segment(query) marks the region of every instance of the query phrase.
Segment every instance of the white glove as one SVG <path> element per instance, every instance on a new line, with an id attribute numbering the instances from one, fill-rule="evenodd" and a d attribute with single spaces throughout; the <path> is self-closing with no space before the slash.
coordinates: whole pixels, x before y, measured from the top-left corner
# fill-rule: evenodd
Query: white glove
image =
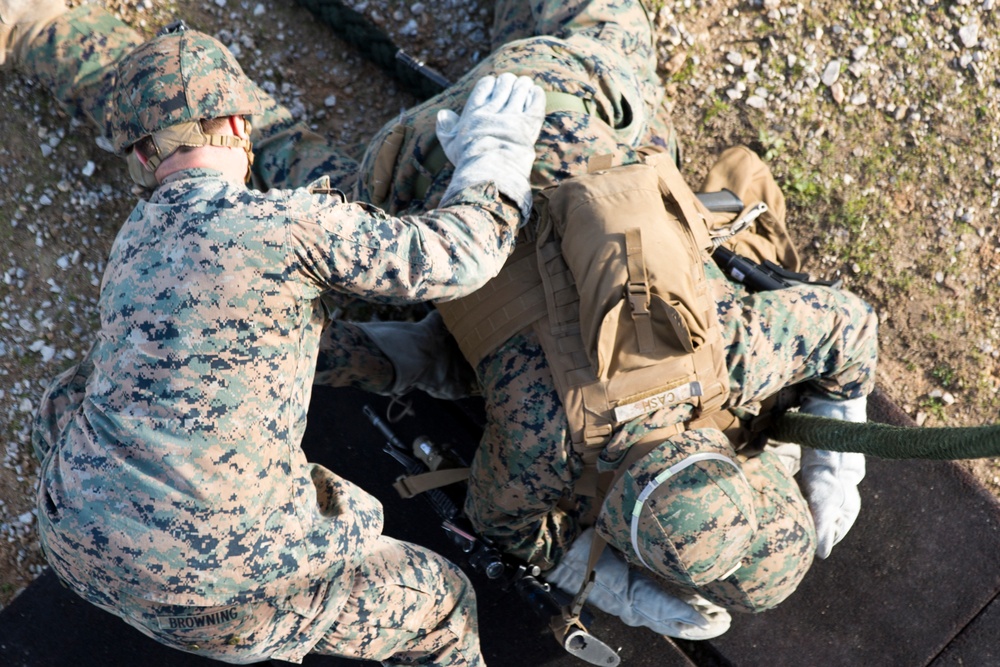
<path id="1" fill-rule="evenodd" d="M 801 460 L 801 476 L 803 491 L 813 516 L 817 535 L 817 557 L 824 559 L 830 555 L 832 548 L 844 538 L 854 523 L 860 511 L 861 501 L 857 486 L 866 474 L 864 454 L 836 452 L 803 448 Z M 800 412 L 854 422 L 866 422 L 866 396 L 841 402 L 812 396 L 804 400 Z"/>
<path id="2" fill-rule="evenodd" d="M 486 76 L 479 80 L 471 92 L 461 116 L 450 110 L 439 110 L 436 120 L 437 137 L 447 157 L 455 166 L 454 174 L 441 202 L 442 207 L 463 188 L 492 180 L 501 192 L 517 202 L 521 209 L 522 221 L 526 220 L 532 205 L 529 180 L 532 165 L 535 159 L 535 146 L 545 115 L 545 93 L 530 78 L 503 72 L 498 77 Z"/>
<path id="3" fill-rule="evenodd" d="M 468 396 L 476 389 L 477 383 L 475 372 L 462 354 L 455 340 L 445 326 L 439 311 L 433 310 L 419 322 L 377 322 L 357 323 L 358 327 L 368 336 L 394 367 L 394 381 L 382 394 L 400 397 L 412 389 L 419 389 L 436 398 L 448 400 L 454 400 Z"/>
<path id="4" fill-rule="evenodd" d="M 726 610 L 694 594 L 686 601 L 669 594 L 650 578 L 629 567 L 626 561 L 610 547 L 605 547 L 595 569 L 596 583 L 586 600 L 602 611 L 619 617 L 627 626 L 646 627 L 659 634 L 690 640 L 704 640 L 719 636 L 729 629 L 731 618 Z M 575 540 L 557 566 L 543 575 L 544 579 L 570 595 L 576 595 L 585 577 L 594 530 L 589 528 Z"/>
<path id="5" fill-rule="evenodd" d="M 790 475 L 794 475 L 798 473 L 801 468 L 802 448 L 799 444 L 776 441 L 770 441 L 763 449 L 770 452 L 778 458 Z"/>

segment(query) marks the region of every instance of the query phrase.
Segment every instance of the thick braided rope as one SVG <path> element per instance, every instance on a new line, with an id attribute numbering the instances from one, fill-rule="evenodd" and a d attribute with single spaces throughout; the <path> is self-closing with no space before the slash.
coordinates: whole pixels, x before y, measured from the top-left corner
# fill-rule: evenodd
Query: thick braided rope
<path id="1" fill-rule="evenodd" d="M 299 0 L 299 4 L 311 11 L 340 37 L 357 49 L 367 59 L 385 70 L 396 79 L 402 88 L 421 99 L 426 99 L 440 92 L 442 87 L 396 59 L 398 48 L 387 34 L 365 16 L 345 4 L 340 0 Z"/>
<path id="2" fill-rule="evenodd" d="M 768 435 L 777 441 L 792 442 L 822 450 L 862 453 L 888 459 L 940 459 L 944 460 L 995 457 L 1000 456 L 1000 424 L 975 427 L 948 427 L 932 428 L 902 427 L 870 422 L 866 423 L 853 423 L 800 413 L 784 413 L 770 428 Z"/>

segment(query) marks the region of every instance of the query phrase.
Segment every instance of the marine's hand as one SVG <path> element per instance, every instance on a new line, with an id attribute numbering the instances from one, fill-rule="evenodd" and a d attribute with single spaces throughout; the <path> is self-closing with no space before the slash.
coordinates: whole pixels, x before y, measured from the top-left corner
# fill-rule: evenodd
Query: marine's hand
<path id="1" fill-rule="evenodd" d="M 857 486 L 865 475 L 865 460 L 863 454 L 824 451 L 803 448 L 801 463 L 802 487 L 814 519 L 817 536 L 817 557 L 824 558 L 829 556 L 833 547 L 843 539 L 853 525 L 860 511 L 861 501 Z"/>
<path id="2" fill-rule="evenodd" d="M 447 329 L 439 312 L 434 309 L 419 322 L 376 322 L 358 323 L 357 327 L 365 333 L 392 364 L 394 371 L 393 383 L 381 393 L 399 397 L 413 389 L 419 389 L 434 397 L 446 400 L 455 400 L 469 396 L 476 390 L 476 374 L 463 356 L 456 342 Z"/>
<path id="3" fill-rule="evenodd" d="M 709 639 L 726 633 L 732 620 L 726 610 L 697 595 L 681 599 L 669 593 L 652 579 L 636 569 L 631 568 L 617 552 L 606 546 L 595 568 L 596 581 L 587 601 L 607 613 L 618 616 L 625 624 L 635 627 L 646 627 L 666 636 L 695 640 Z M 594 530 L 590 527 L 574 541 L 556 567 L 543 575 L 545 580 L 571 595 L 577 593 L 585 577 Z"/>
<path id="4" fill-rule="evenodd" d="M 494 181 L 500 190 L 520 204 L 525 215 L 530 207 L 530 192 L 528 180 L 535 157 L 534 145 L 537 140 L 545 114 L 545 92 L 527 77 L 518 77 L 510 73 L 503 74 L 483 77 L 472 90 L 461 115 L 449 110 L 439 110 L 437 117 L 437 136 L 448 158 L 455 166 L 455 172 L 443 202 L 462 188 L 486 181 Z"/>
<path id="5" fill-rule="evenodd" d="M 518 77 L 509 73 L 503 73 L 497 77 L 487 76 L 480 79 L 471 92 L 461 116 L 450 110 L 440 110 L 437 115 L 437 135 L 448 158 L 457 166 L 462 160 L 509 143 L 519 148 L 526 147 L 532 148 L 531 160 L 533 161 L 533 146 L 537 139 L 544 116 L 545 99 L 544 92 L 527 77 Z"/>

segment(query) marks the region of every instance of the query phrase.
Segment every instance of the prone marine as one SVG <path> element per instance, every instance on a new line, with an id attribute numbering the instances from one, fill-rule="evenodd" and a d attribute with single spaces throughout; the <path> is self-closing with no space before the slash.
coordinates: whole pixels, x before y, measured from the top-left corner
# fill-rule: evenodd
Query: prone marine
<path id="1" fill-rule="evenodd" d="M 466 512 L 481 535 L 545 572 L 544 577 L 573 596 L 581 591 L 595 559 L 596 584 L 587 600 L 624 621 L 673 637 L 705 640 L 727 631 L 732 611 L 755 612 L 774 607 L 794 591 L 817 556 L 824 559 L 851 528 L 860 510 L 859 484 L 865 473 L 864 455 L 776 445 L 761 449 L 758 431 L 793 388 L 801 412 L 843 420 L 864 422 L 877 359 L 877 319 L 871 307 L 846 290 L 805 282 L 777 290 L 753 291 L 717 266 L 711 255 L 718 246 L 795 273 L 801 266 L 785 222 L 785 200 L 764 162 L 744 147 L 725 150 L 698 189 L 703 192 L 732 191 L 745 206 L 736 214 L 709 211 L 680 175 L 677 139 L 663 110 L 648 19 L 639 2 L 555 1 L 538 3 L 502 2 L 496 6 L 494 52 L 451 89 L 407 113 L 380 136 L 404 135 L 398 155 L 424 155 L 436 110 L 453 104 L 472 78 L 502 65 L 539 82 L 550 103 L 532 176 L 535 213 L 501 275 L 471 296 L 437 302 L 437 312 L 418 323 L 337 323 L 360 348 L 331 361 L 318 381 L 398 393 L 417 386 L 442 396 L 462 396 L 466 375 L 447 357 L 443 329 L 450 331 L 476 375 L 488 422 L 471 467 Z M 395 373 L 380 377 L 349 368 L 373 342 Z M 389 210 L 414 200 L 414 181 L 401 171 L 386 194 Z M 561 95 L 567 92 L 581 101 L 572 109 Z"/>

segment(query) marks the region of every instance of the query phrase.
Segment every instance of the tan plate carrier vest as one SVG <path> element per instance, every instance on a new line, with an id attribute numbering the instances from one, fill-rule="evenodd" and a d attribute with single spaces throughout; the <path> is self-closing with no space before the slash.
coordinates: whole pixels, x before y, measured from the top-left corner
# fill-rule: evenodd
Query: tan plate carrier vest
<path id="1" fill-rule="evenodd" d="M 668 153 L 654 153 L 640 163 L 600 170 L 570 179 L 539 193 L 535 202 L 540 216 L 535 240 L 520 243 L 498 276 L 472 295 L 436 305 L 467 359 L 474 365 L 520 331 L 531 327 L 543 348 L 568 419 L 572 441 L 590 471 L 616 425 L 675 403 L 691 403 L 701 416 L 718 411 L 728 397 L 728 377 L 714 298 L 703 268 L 712 244 L 705 218 L 711 216 L 691 192 Z M 577 487 L 577 492 L 592 496 L 595 474 Z"/>

